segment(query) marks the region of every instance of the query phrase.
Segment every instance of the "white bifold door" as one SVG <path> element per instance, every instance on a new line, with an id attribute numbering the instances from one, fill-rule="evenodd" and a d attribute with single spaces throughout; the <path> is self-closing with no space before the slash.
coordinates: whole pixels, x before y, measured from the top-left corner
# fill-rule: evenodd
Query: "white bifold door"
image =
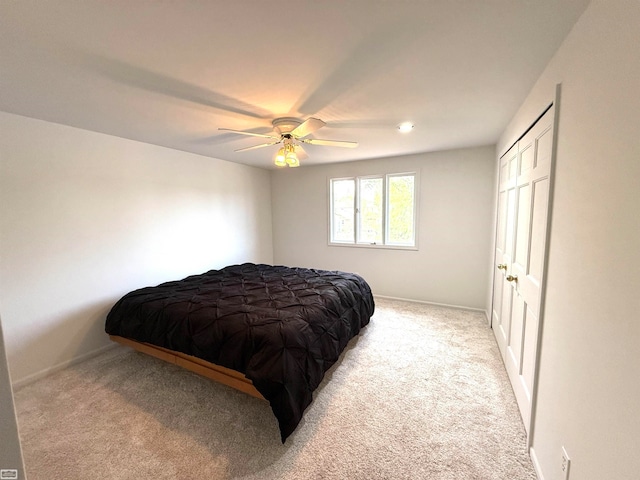
<path id="1" fill-rule="evenodd" d="M 530 433 L 531 416 L 535 385 L 544 273 L 554 128 L 554 109 L 552 105 L 544 114 L 500 160 L 500 167 L 492 315 L 492 327 L 515 394 L 526 430 Z"/>

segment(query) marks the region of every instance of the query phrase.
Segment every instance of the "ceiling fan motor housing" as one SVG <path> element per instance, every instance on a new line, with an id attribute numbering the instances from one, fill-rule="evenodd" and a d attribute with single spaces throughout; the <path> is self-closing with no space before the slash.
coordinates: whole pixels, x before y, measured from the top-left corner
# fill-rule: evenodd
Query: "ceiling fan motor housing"
<path id="1" fill-rule="evenodd" d="M 272 121 L 273 126 L 275 131 L 282 135 L 288 134 L 301 124 L 302 122 L 301 120 L 294 117 L 280 117 L 282 118 L 277 118 Z"/>

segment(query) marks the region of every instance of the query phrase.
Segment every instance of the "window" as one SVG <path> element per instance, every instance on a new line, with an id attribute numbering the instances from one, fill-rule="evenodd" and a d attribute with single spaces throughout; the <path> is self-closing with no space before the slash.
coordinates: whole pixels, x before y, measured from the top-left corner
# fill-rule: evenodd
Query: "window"
<path id="1" fill-rule="evenodd" d="M 330 243 L 344 245 L 405 247 L 416 247 L 416 173 L 402 173 L 396 174 L 330 179 Z"/>

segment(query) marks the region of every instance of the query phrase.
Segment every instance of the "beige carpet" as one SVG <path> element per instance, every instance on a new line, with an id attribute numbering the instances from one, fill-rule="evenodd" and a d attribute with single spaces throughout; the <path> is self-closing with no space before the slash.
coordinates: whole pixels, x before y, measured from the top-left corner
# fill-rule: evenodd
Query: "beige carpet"
<path id="1" fill-rule="evenodd" d="M 378 298 L 373 322 L 352 341 L 338 363 L 328 372 L 301 424 L 283 446 L 280 441 L 277 426 L 268 404 L 163 362 L 121 347 L 19 389 L 15 394 L 28 480 L 73 479 L 413 479 L 515 480 L 536 478 L 525 447 L 524 429 L 492 333 L 480 313 Z"/>

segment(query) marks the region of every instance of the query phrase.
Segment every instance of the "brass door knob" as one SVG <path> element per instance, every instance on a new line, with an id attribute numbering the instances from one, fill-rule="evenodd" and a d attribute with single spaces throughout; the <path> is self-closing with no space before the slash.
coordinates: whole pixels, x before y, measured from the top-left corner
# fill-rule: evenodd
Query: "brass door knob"
<path id="1" fill-rule="evenodd" d="M 506 264 L 498 264 L 497 267 L 498 269 L 505 270 L 506 272 L 507 266 Z"/>
<path id="2" fill-rule="evenodd" d="M 516 275 L 507 275 L 506 278 L 507 281 L 512 282 L 517 282 L 518 278 L 518 276 Z"/>

